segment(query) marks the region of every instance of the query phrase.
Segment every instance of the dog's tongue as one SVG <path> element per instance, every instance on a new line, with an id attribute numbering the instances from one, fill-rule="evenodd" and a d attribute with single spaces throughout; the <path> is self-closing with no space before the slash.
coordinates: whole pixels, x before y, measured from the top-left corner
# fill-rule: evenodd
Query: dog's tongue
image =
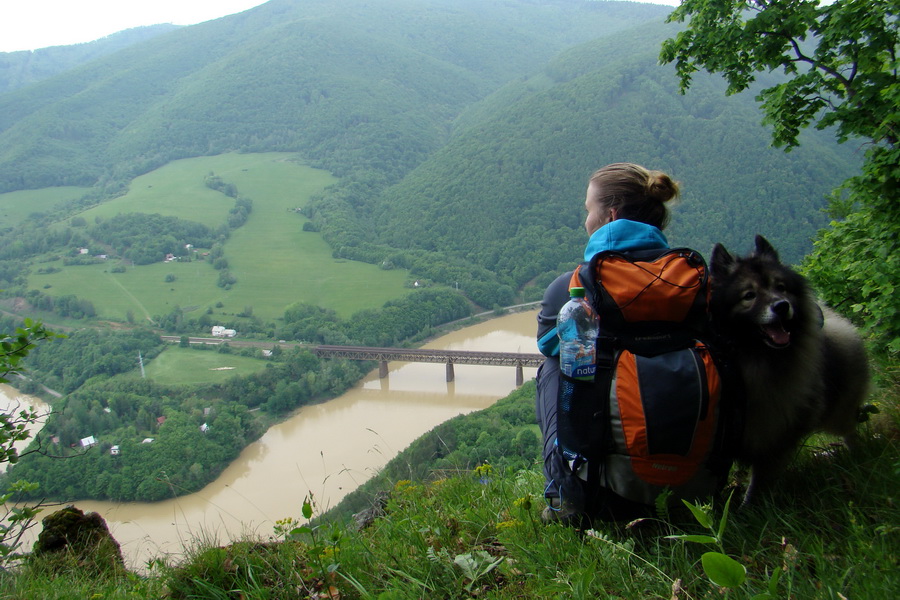
<path id="1" fill-rule="evenodd" d="M 763 329 L 768 336 L 773 344 L 779 346 L 787 346 L 790 342 L 790 333 L 784 329 L 784 327 L 779 323 L 775 324 L 769 325 Z"/>

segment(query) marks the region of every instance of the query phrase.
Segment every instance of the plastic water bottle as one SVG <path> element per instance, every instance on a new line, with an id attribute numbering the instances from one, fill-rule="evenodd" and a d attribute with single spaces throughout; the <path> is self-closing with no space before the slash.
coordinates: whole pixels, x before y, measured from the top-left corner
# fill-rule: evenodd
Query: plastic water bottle
<path id="1" fill-rule="evenodd" d="M 562 373 L 577 380 L 592 381 L 596 370 L 596 341 L 599 331 L 599 319 L 590 304 L 585 298 L 585 289 L 580 287 L 572 287 L 570 291 L 570 299 L 560 310 L 557 320 L 557 329 L 560 340 L 560 365 Z"/>

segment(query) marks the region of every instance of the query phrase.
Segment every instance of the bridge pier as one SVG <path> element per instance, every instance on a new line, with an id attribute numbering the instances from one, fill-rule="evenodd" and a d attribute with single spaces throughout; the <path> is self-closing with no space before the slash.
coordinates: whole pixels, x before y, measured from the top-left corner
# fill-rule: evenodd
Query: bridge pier
<path id="1" fill-rule="evenodd" d="M 389 371 L 388 370 L 388 360 L 381 360 L 379 368 L 379 378 L 383 379 L 388 376 Z"/>
<path id="2" fill-rule="evenodd" d="M 448 361 L 446 364 L 446 382 L 450 383 L 454 381 L 454 367 L 452 362 Z"/>
<path id="3" fill-rule="evenodd" d="M 520 363 L 516 365 L 516 387 L 522 386 L 524 382 L 523 365 Z"/>

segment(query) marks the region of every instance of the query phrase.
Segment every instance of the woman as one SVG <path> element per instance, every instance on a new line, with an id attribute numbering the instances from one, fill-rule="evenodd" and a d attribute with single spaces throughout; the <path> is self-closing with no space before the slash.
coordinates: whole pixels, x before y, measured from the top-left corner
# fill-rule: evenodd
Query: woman
<path id="1" fill-rule="evenodd" d="M 676 198 L 679 192 L 678 184 L 663 172 L 648 170 L 632 163 L 615 163 L 599 169 L 590 178 L 585 201 L 586 216 L 585 225 L 589 238 L 584 254 L 585 263 L 598 253 L 609 250 L 622 251 L 648 250 L 668 248 L 668 242 L 662 231 L 668 223 L 669 213 L 666 203 Z M 572 271 L 557 278 L 546 290 L 538 317 L 537 341 L 539 349 L 547 358 L 537 374 L 536 412 L 543 439 L 544 472 L 547 483 L 545 490 L 548 506 L 542 515 L 545 520 L 569 520 L 580 516 L 585 505 L 582 483 L 572 472 L 567 461 L 556 449 L 557 429 L 557 398 L 559 374 L 559 343 L 556 326 L 558 311 L 569 299 L 568 288 Z"/>

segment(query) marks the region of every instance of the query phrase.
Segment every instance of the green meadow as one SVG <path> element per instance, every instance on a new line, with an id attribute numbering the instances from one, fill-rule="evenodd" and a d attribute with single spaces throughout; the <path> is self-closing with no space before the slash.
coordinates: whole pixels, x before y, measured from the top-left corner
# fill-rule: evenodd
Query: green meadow
<path id="1" fill-rule="evenodd" d="M 146 377 L 164 385 L 184 385 L 220 383 L 233 376 L 246 376 L 264 369 L 267 361 L 263 359 L 222 353 L 212 350 L 197 350 L 172 345 L 168 347 L 154 359 L 145 365 Z"/>
<path id="2" fill-rule="evenodd" d="M 69 294 L 92 301 L 99 317 L 124 322 L 129 311 L 137 321 L 168 313 L 177 306 L 187 311 L 212 309 L 214 314 L 234 315 L 252 306 L 253 315 L 267 321 L 279 318 L 290 303 L 303 302 L 328 306 L 346 318 L 360 309 L 378 308 L 387 301 L 405 295 L 407 273 L 402 270 L 384 271 L 374 265 L 332 258 L 332 251 L 319 234 L 301 230 L 307 219 L 294 210 L 305 205 L 311 196 L 337 180 L 329 173 L 306 166 L 292 154 L 281 153 L 233 154 L 178 160 L 132 181 L 129 193 L 81 213 L 89 224 L 126 212 L 156 213 L 197 221 L 213 227 L 223 224 L 235 200 L 206 187 L 204 180 L 210 172 L 237 186 L 240 195 L 253 201 L 253 210 L 245 225 L 234 231 L 224 247 L 230 270 L 238 282 L 228 291 L 215 285 L 219 274 L 207 261 L 176 262 L 127 267 L 124 273 L 112 273 L 114 262 L 85 266 L 62 266 L 62 260 L 39 265 L 61 267 L 59 272 L 29 275 L 29 286 L 54 296 Z M 349 292 L 365 288 L 365 295 Z M 166 282 L 167 275 L 174 275 L 174 281 Z"/>
<path id="3" fill-rule="evenodd" d="M 55 187 L 36 190 L 24 190 L 0 194 L 0 227 L 14 226 L 19 224 L 27 217 L 33 213 L 40 213 L 50 210 L 60 203 L 80 198 L 90 189 L 88 188 L 69 186 L 65 187 Z"/>

